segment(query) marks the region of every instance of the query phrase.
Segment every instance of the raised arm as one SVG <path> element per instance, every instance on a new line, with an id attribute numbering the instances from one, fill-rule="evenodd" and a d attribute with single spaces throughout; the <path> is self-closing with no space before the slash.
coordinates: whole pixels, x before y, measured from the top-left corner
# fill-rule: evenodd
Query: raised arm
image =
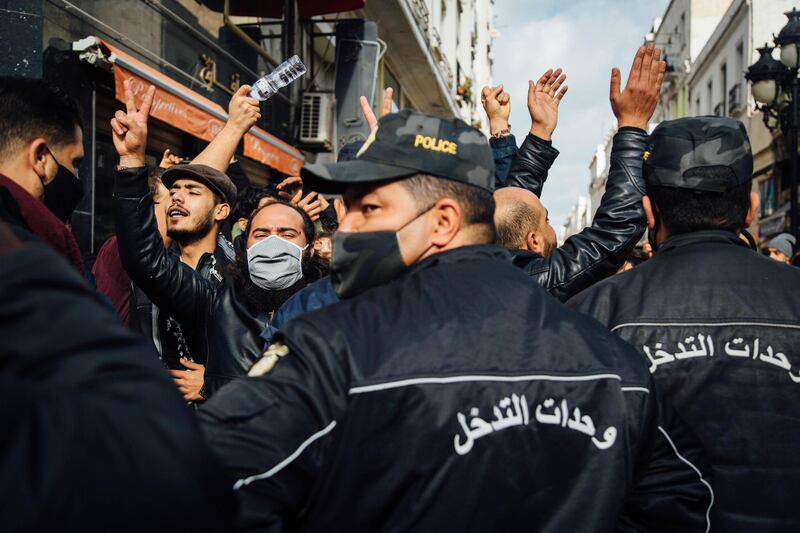
<path id="1" fill-rule="evenodd" d="M 142 99 L 141 107 L 137 107 L 130 85 L 127 81 L 125 87 L 127 113 L 118 110 L 111 122 L 113 142 L 120 157 L 120 162 L 114 186 L 114 201 L 118 244 L 123 265 L 135 284 L 141 288 L 155 305 L 179 321 L 185 328 L 197 327 L 213 291 L 213 286 L 190 267 L 180 262 L 179 258 L 168 253 L 158 232 L 154 211 L 154 206 L 147 182 L 147 169 L 145 165 L 145 150 L 147 135 L 147 120 L 155 88 L 151 87 Z"/>
<path id="2" fill-rule="evenodd" d="M 528 101 L 529 113 L 531 117 L 531 128 L 512 164 L 506 180 L 506 185 L 524 188 L 540 197 L 549 170 L 559 153 L 552 145 L 552 135 L 557 126 L 559 106 L 568 89 L 564 83 L 566 76 L 559 68 L 547 70 L 536 83 L 529 79 Z"/>
<path id="3" fill-rule="evenodd" d="M 642 159 L 647 140 L 646 127 L 657 103 L 666 64 L 660 60 L 660 50 L 649 45 L 638 50 L 624 91 L 620 92 L 620 72 L 613 68 L 611 78 L 611 106 L 618 120 L 619 130 L 614 137 L 607 186 L 591 226 L 568 239 L 547 258 L 518 257 L 517 265 L 523 268 L 553 295 L 564 301 L 594 283 L 614 273 L 622 263 L 626 254 L 633 248 L 645 231 L 646 223 L 641 203 L 644 190 Z"/>
<path id="4" fill-rule="evenodd" d="M 211 142 L 191 163 L 196 164 L 204 164 L 225 173 L 231 161 L 242 138 L 256 123 L 261 117 L 259 104 L 257 100 L 249 97 L 250 86 L 244 84 L 232 97 L 229 104 L 229 117 L 224 127 Z"/>
<path id="5" fill-rule="evenodd" d="M 504 91 L 502 84 L 494 87 L 484 86 L 481 92 L 481 102 L 489 120 L 490 132 L 489 142 L 493 153 L 495 168 L 495 189 L 505 187 L 507 175 L 518 152 L 515 138 L 510 132 L 509 118 L 511 109 L 510 100 L 510 95 Z"/>

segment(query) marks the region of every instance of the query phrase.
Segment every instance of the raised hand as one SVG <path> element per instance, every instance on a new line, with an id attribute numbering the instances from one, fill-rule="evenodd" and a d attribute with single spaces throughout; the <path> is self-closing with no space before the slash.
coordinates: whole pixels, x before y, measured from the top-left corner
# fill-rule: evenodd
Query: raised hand
<path id="1" fill-rule="evenodd" d="M 548 69 L 535 84 L 529 79 L 528 102 L 528 107 L 532 122 L 531 133 L 544 140 L 550 140 L 557 125 L 559 105 L 569 87 L 561 84 L 566 80 L 566 75 L 562 73 L 562 68 L 555 69 Z"/>
<path id="2" fill-rule="evenodd" d="M 322 202 L 322 197 L 316 192 L 310 192 L 296 204 L 297 206 L 304 210 L 313 221 L 318 220 L 323 209 Z"/>
<path id="3" fill-rule="evenodd" d="M 666 63 L 660 60 L 661 50 L 651 43 L 639 48 L 634 58 L 630 73 L 624 90 L 620 93 L 621 77 L 618 67 L 612 69 L 610 85 L 610 99 L 612 110 L 617 118 L 619 127 L 631 126 L 645 130 L 659 100 L 660 89 L 666 68 Z"/>
<path id="4" fill-rule="evenodd" d="M 510 95 L 503 90 L 503 84 L 494 87 L 484 86 L 481 92 L 481 102 L 489 120 L 491 134 L 495 134 L 501 131 L 510 129 L 508 122 L 511 110 L 510 99 Z"/>
<path id="5" fill-rule="evenodd" d="M 126 113 L 118 109 L 111 121 L 112 139 L 116 150 L 120 157 L 120 167 L 140 167 L 145 165 L 145 154 L 147 135 L 147 123 L 155 92 L 155 86 L 151 85 L 145 93 L 142 99 L 141 107 L 137 108 L 130 80 L 124 80 L 124 87 Z"/>
<path id="6" fill-rule="evenodd" d="M 231 98 L 228 109 L 229 117 L 226 126 L 235 128 L 239 134 L 243 135 L 252 128 L 261 117 L 259 101 L 253 98 L 249 97 L 251 87 L 247 85 L 242 85 Z"/>
<path id="7" fill-rule="evenodd" d="M 364 116 L 369 128 L 372 130 L 378 125 L 378 119 L 381 117 L 376 117 L 366 97 L 362 95 L 359 100 L 362 113 Z M 381 115 L 382 116 L 389 114 L 392 110 L 393 88 L 387 87 L 384 92 Z"/>
<path id="8" fill-rule="evenodd" d="M 159 167 L 164 168 L 169 168 L 180 163 L 181 162 L 181 158 L 175 154 L 171 153 L 171 151 L 168 147 L 163 153 L 161 162 L 159 163 Z"/>
<path id="9" fill-rule="evenodd" d="M 302 198 L 303 188 L 303 183 L 301 177 L 287 177 L 280 183 L 276 187 L 279 197 L 294 204 L 298 204 Z"/>

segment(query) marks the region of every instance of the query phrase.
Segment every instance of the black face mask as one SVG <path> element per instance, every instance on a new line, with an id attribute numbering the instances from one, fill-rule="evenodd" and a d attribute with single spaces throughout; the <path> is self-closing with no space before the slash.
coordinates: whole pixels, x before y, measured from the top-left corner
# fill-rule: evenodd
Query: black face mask
<path id="1" fill-rule="evenodd" d="M 421 212 L 396 231 L 348 233 L 337 231 L 333 237 L 330 273 L 333 286 L 338 296 L 343 299 L 355 297 L 368 289 L 382 285 L 396 278 L 408 268 L 402 257 L 397 233 L 429 210 L 430 208 Z"/>
<path id="2" fill-rule="evenodd" d="M 74 173 L 59 163 L 57 159 L 53 156 L 54 159 L 58 165 L 58 169 L 56 175 L 52 181 L 44 187 L 44 195 L 43 202 L 47 208 L 59 218 L 62 222 L 67 223 L 78 205 L 82 199 L 84 194 L 83 184 Z"/>

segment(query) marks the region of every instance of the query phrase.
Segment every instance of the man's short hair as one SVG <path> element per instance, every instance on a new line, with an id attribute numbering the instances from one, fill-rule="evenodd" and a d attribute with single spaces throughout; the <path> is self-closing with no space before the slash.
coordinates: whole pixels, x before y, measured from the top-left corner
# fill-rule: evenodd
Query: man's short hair
<path id="1" fill-rule="evenodd" d="M 272 183 L 265 186 L 254 186 L 250 185 L 242 189 L 237 196 L 237 200 L 232 212 L 234 220 L 242 219 L 248 219 L 253 212 L 258 206 L 261 199 L 267 197 L 276 199 L 279 198 L 277 189 Z"/>
<path id="2" fill-rule="evenodd" d="M 462 228 L 469 226 L 476 226 L 481 229 L 486 242 L 494 242 L 495 238 L 494 216 L 495 204 L 493 196 L 490 191 L 474 186 L 425 174 L 418 174 L 399 181 L 410 193 L 419 209 L 429 208 L 439 200 L 443 198 L 450 198 L 456 201 L 462 209 Z"/>
<path id="3" fill-rule="evenodd" d="M 502 215 L 497 222 L 496 228 L 497 238 L 497 243 L 508 249 L 521 249 L 525 248 L 528 232 L 535 231 L 538 226 L 539 220 L 536 211 L 530 205 L 523 201 L 511 201 L 507 207 L 503 210 Z"/>
<path id="4" fill-rule="evenodd" d="M 54 146 L 61 146 L 75 142 L 75 126 L 83 129 L 82 112 L 77 101 L 57 87 L 45 84 L 42 80 L 22 77 L 0 76 L 0 158 L 7 157 L 15 150 L 41 136 Z"/>
<path id="5" fill-rule="evenodd" d="M 694 191 L 687 189 L 647 185 L 646 192 L 654 205 L 660 220 L 671 233 L 676 234 L 707 230 L 724 230 L 738 232 L 745 228 L 745 220 L 750 207 L 751 182 L 747 182 L 719 193 Z M 684 173 L 685 178 L 698 176 L 713 178 L 732 171 L 727 167 L 718 166 L 714 167 L 701 167 L 688 170 Z"/>

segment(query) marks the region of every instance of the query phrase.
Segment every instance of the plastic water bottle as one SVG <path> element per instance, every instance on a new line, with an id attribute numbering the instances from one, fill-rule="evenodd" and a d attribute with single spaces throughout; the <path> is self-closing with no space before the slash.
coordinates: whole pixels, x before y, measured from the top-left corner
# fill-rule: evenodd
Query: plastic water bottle
<path id="1" fill-rule="evenodd" d="M 260 101 L 264 101 L 270 98 L 281 88 L 293 82 L 306 72 L 306 68 L 299 56 L 295 55 L 282 63 L 271 72 L 258 80 L 253 84 L 249 96 Z"/>

